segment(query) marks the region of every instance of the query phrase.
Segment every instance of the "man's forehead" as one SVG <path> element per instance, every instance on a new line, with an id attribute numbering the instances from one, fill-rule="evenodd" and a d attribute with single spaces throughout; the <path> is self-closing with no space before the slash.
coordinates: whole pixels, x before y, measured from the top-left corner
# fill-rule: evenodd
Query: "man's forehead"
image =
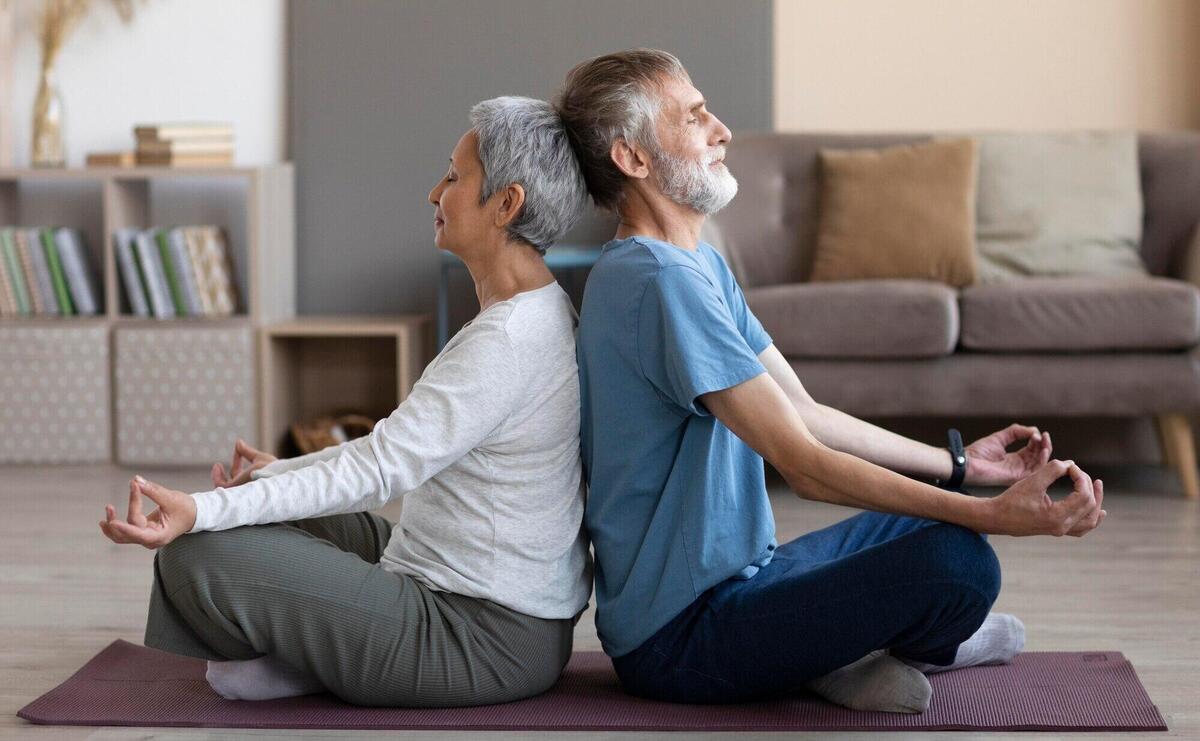
<path id="1" fill-rule="evenodd" d="M 673 104 L 678 111 L 687 111 L 705 103 L 702 93 L 692 85 L 690 81 L 671 77 L 663 86 L 663 93 Z"/>

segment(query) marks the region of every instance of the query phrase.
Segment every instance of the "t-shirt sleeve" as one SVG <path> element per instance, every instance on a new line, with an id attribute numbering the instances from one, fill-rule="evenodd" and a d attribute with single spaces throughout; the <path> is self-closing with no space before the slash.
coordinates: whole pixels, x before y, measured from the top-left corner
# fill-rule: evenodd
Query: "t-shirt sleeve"
<path id="1" fill-rule="evenodd" d="M 265 476 L 231 489 L 221 488 L 192 494 L 197 506 L 197 518 L 192 532 L 275 522 L 374 509 L 414 489 L 481 444 L 495 430 L 506 421 L 517 402 L 522 379 L 518 359 L 506 332 L 501 327 L 471 328 L 471 335 L 446 350 L 435 366 L 422 377 L 405 400 L 386 418 L 378 421 L 370 434 L 339 446 L 335 456 L 316 456 L 303 466 Z"/>
<path id="2" fill-rule="evenodd" d="M 741 288 L 723 256 L 709 245 L 717 274 L 722 286 L 722 291 L 728 302 L 735 324 L 752 351 L 757 355 L 771 345 L 773 341 L 749 307 Z"/>
<path id="3" fill-rule="evenodd" d="M 720 289 L 698 270 L 689 266 L 673 265 L 662 268 L 648 284 L 641 302 L 638 319 L 638 354 L 642 372 L 660 394 L 683 411 L 707 416 L 708 410 L 696 399 L 701 395 L 735 386 L 766 371 L 757 358 L 758 352 L 749 345 Z"/>

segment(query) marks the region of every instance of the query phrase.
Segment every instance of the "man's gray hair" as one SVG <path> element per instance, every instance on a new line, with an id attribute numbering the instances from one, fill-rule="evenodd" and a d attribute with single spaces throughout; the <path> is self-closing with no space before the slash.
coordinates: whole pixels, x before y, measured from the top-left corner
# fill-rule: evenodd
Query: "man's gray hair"
<path id="1" fill-rule="evenodd" d="M 633 49 L 589 59 L 570 70 L 556 100 L 556 108 L 565 123 L 582 166 L 592 196 L 598 206 L 612 210 L 620 206 L 626 178 L 611 159 L 612 145 L 620 138 L 631 144 L 639 144 L 653 154 L 660 152 L 656 126 L 662 103 L 661 86 L 670 78 L 690 81 L 689 75 L 678 58 L 668 52 L 652 49 Z"/>
<path id="2" fill-rule="evenodd" d="M 478 155 L 483 166 L 484 182 L 480 195 L 480 204 L 485 203 L 491 196 L 513 183 L 521 185 L 525 194 L 525 202 L 517 218 L 506 227 L 510 238 L 531 245 L 541 253 L 575 225 L 588 206 L 587 186 L 561 118 L 549 102 L 525 97 L 503 96 L 479 102 L 470 110 L 470 120 L 478 140 Z"/>

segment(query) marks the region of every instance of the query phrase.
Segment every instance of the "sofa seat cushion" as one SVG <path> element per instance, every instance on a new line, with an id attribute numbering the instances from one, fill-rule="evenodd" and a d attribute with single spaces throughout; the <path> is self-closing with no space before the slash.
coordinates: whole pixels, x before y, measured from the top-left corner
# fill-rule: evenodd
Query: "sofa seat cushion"
<path id="1" fill-rule="evenodd" d="M 1200 338 L 1200 292 L 1191 284 L 1167 278 L 1149 277 L 1121 279 L 1088 277 L 1028 279 L 1008 283 L 972 286 L 961 292 L 962 345 L 965 349 L 1004 352 L 1042 351 L 1069 352 L 1137 350 L 1174 350 L 1192 347 Z"/>
<path id="2" fill-rule="evenodd" d="M 939 357 L 953 352 L 960 332 L 956 291 L 939 282 L 893 279 L 882 280 L 787 284 L 751 289 L 745 294 L 749 305 L 784 356 L 802 358 L 924 358 Z"/>

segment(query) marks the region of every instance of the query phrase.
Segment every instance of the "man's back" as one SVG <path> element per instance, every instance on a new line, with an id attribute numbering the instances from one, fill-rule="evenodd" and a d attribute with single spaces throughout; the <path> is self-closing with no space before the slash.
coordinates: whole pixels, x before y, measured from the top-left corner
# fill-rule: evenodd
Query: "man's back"
<path id="1" fill-rule="evenodd" d="M 699 395 L 732 386 L 765 372 L 756 357 L 771 341 L 748 309 L 724 261 L 705 243 L 694 252 L 645 237 L 610 241 L 590 275 L 584 297 L 578 346 L 581 387 L 583 459 L 590 489 L 585 521 L 596 551 L 597 628 L 606 651 L 616 657 L 633 650 L 705 590 L 730 577 L 748 578 L 769 561 L 775 545 L 774 524 L 764 485 L 762 460 L 703 407 Z"/>

